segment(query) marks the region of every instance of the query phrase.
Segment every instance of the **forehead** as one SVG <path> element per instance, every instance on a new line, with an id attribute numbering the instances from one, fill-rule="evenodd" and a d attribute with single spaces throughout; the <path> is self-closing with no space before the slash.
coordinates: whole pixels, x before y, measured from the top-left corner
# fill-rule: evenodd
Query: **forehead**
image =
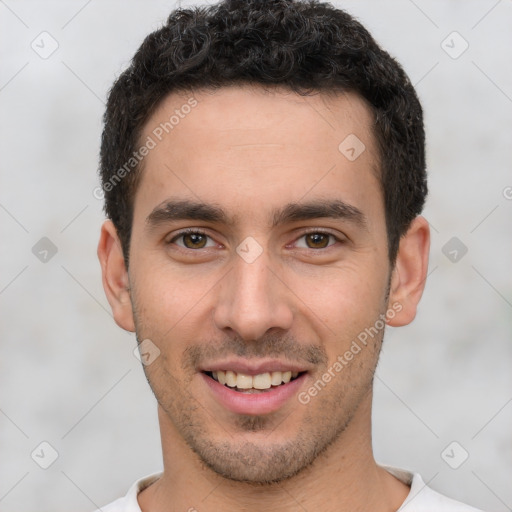
<path id="1" fill-rule="evenodd" d="M 169 94 L 160 104 L 145 126 L 143 133 L 147 135 L 154 133 L 158 139 L 171 133 L 182 132 L 192 129 L 198 136 L 207 132 L 211 142 L 218 140 L 230 146 L 238 140 L 245 143 L 250 142 L 251 134 L 256 143 L 271 145 L 278 143 L 288 135 L 288 143 L 295 139 L 298 144 L 306 139 L 315 143 L 311 149 L 317 147 L 322 137 L 328 144 L 332 135 L 336 141 L 343 134 L 357 133 L 368 142 L 372 131 L 373 115 L 368 103 L 356 93 L 348 92 L 318 92 L 304 96 L 283 87 L 274 86 L 267 89 L 262 86 L 245 84 L 234 86 L 226 86 L 216 90 L 204 89 L 177 92 Z M 267 140 L 262 142 L 260 130 L 267 131 Z M 307 121 L 306 125 L 301 123 Z"/>
<path id="2" fill-rule="evenodd" d="M 142 176 L 136 196 L 135 207 L 142 204 L 149 208 L 166 200 L 169 195 L 180 196 L 206 203 L 230 203 L 234 213 L 239 214 L 251 206 L 266 204 L 273 210 L 281 203 L 296 203 L 306 196 L 310 199 L 324 198 L 339 199 L 354 203 L 369 195 L 379 193 L 378 159 L 372 132 L 373 116 L 365 102 L 353 93 L 302 95 L 280 88 L 266 90 L 261 87 L 247 85 L 224 87 L 215 91 L 203 90 L 173 93 L 165 98 L 146 124 L 141 137 L 141 145 L 150 140 L 153 147 L 143 160 Z"/>

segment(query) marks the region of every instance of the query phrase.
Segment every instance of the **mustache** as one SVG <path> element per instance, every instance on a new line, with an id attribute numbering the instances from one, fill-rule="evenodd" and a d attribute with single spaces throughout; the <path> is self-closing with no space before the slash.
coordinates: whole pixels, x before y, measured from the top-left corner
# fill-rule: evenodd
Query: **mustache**
<path id="1" fill-rule="evenodd" d="M 306 344 L 300 343 L 292 336 L 273 333 L 269 333 L 259 339 L 248 341 L 238 336 L 224 339 L 219 342 L 208 342 L 188 346 L 184 351 L 182 362 L 183 369 L 195 369 L 206 362 L 220 359 L 231 356 L 242 357 L 248 359 L 259 359 L 267 357 L 281 358 L 291 362 L 302 363 L 306 362 L 312 365 L 328 365 L 328 356 L 324 348 L 315 344 Z"/>

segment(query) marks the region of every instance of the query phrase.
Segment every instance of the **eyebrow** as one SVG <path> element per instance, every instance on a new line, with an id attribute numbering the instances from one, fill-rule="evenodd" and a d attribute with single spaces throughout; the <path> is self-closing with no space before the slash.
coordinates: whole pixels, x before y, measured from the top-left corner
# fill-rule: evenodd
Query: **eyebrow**
<path id="1" fill-rule="evenodd" d="M 329 218 L 343 220 L 350 222 L 360 227 L 367 228 L 367 222 L 366 217 L 361 210 L 340 200 L 315 200 L 315 201 L 304 203 L 290 203 L 284 206 L 284 208 L 274 211 L 272 228 L 274 227 L 288 223 L 299 221 L 313 220 L 319 218 Z"/>
<path id="2" fill-rule="evenodd" d="M 274 228 L 288 223 L 325 218 L 329 218 L 347 221 L 363 228 L 367 229 L 367 219 L 361 210 L 340 200 L 316 200 L 311 202 L 290 203 L 272 212 L 272 223 L 270 227 Z M 230 216 L 220 207 L 214 204 L 188 200 L 177 200 L 169 199 L 155 207 L 146 219 L 146 225 L 148 229 L 153 229 L 162 224 L 180 220 L 196 220 L 205 222 L 218 223 L 232 226 L 236 223 L 238 216 Z"/>
<path id="3" fill-rule="evenodd" d="M 154 228 L 161 224 L 179 220 L 197 220 L 215 223 L 232 224 L 232 222 L 221 208 L 215 205 L 187 200 L 173 200 L 171 199 L 157 205 L 148 216 L 146 219 L 146 225 L 150 228 Z"/>

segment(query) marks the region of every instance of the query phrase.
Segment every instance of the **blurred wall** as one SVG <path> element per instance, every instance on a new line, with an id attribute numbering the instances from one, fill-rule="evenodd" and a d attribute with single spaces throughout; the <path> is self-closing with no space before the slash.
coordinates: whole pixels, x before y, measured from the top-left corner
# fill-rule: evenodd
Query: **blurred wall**
<path id="1" fill-rule="evenodd" d="M 89 511 L 124 494 L 134 480 L 162 468 L 155 402 L 134 353 L 135 339 L 115 326 L 103 292 L 95 250 L 103 215 L 101 202 L 94 196 L 102 113 L 107 89 L 126 65 L 145 35 L 159 26 L 175 5 L 171 2 L 103 0 L 57 1 L 0 1 L 0 223 L 2 246 L 0 253 L 0 511 Z M 512 509 L 512 386 L 511 367 L 512 273 L 510 269 L 512 242 L 512 69 L 510 65 L 512 9 L 511 1 L 403 0 L 386 1 L 355 0 L 335 3 L 358 17 L 372 32 L 376 39 L 404 65 L 422 100 L 426 116 L 430 195 L 425 213 L 433 232 L 429 281 L 416 321 L 406 328 L 389 330 L 375 384 L 374 442 L 378 461 L 419 471 L 433 488 L 486 510 L 503 511 Z"/>

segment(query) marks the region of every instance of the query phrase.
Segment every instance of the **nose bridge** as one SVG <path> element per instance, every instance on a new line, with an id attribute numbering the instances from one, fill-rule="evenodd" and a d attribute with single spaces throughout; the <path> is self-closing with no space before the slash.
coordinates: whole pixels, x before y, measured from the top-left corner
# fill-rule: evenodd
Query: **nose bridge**
<path id="1" fill-rule="evenodd" d="M 249 247 L 241 243 L 234 259 L 232 271 L 227 274 L 221 285 L 221 292 L 215 310 L 215 321 L 218 328 L 223 329 L 229 328 L 235 331 L 244 339 L 253 340 L 260 338 L 271 328 L 289 329 L 292 321 L 292 313 L 286 292 L 282 283 L 276 276 L 276 271 L 271 268 L 271 262 L 267 252 L 262 250 L 256 256 L 255 247 L 251 247 L 249 241 Z M 252 252 L 251 257 L 246 256 Z M 247 250 L 244 254 L 243 249 Z"/>

